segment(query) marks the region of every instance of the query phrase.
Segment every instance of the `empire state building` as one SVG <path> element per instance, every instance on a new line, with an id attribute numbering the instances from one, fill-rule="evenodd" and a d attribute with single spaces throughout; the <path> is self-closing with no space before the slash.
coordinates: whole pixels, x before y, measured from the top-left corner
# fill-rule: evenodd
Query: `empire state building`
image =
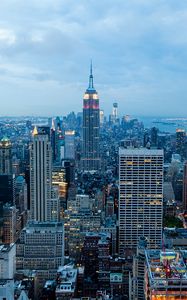
<path id="1" fill-rule="evenodd" d="M 98 94 L 94 87 L 93 83 L 92 64 L 91 64 L 90 68 L 89 85 L 84 95 L 83 102 L 83 138 L 82 161 L 82 169 L 85 171 L 89 171 L 93 172 L 100 169 L 100 160 L 99 137 L 100 122 L 99 113 L 100 113 L 99 106 L 99 101 Z"/>

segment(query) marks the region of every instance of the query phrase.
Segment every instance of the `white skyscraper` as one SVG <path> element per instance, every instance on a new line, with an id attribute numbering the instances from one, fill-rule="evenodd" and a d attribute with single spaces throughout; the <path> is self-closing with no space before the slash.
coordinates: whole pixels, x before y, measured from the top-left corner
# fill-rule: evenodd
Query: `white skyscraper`
<path id="1" fill-rule="evenodd" d="M 30 147 L 30 188 L 31 210 L 31 217 L 33 220 L 43 222 L 51 220 L 51 191 L 52 181 L 51 177 L 52 175 L 52 155 L 51 144 L 47 134 L 38 134 L 36 127 L 33 132 L 33 140 Z"/>
<path id="2" fill-rule="evenodd" d="M 127 255 L 136 249 L 140 237 L 145 236 L 148 241 L 148 247 L 153 248 L 160 247 L 162 236 L 162 221 L 163 199 L 163 150 L 157 150 L 142 148 L 138 149 L 134 148 L 120 148 L 119 151 L 119 225 L 119 251 L 120 255 Z"/>

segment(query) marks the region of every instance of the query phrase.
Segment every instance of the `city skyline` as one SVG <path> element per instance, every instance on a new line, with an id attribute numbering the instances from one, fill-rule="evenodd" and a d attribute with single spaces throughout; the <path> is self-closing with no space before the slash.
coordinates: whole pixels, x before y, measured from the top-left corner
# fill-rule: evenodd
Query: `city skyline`
<path id="1" fill-rule="evenodd" d="M 187 43 L 186 30 L 187 4 L 173 1 L 168 2 L 164 1 L 123 1 L 119 0 L 114 3 L 110 1 L 94 2 L 81 1 L 76 2 L 70 1 L 49 0 L 40 2 L 32 0 L 28 2 L 12 0 L 1 1 L 0 44 L 0 77 L 1 83 L 0 90 L 2 102 L 1 115 L 50 115 L 65 114 L 69 111 L 80 111 L 85 85 L 89 71 L 89 62 L 92 57 L 96 82 L 95 86 L 100 95 L 100 106 L 108 115 L 111 111 L 113 102 L 118 102 L 120 111 L 124 114 L 160 116 L 185 116 L 183 106 L 185 105 L 186 83 L 185 75 L 186 69 L 186 47 Z"/>

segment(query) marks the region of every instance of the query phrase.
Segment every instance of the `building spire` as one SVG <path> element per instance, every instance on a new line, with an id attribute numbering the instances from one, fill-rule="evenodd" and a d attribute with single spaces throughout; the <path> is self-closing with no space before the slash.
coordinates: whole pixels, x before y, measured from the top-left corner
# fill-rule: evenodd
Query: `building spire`
<path id="1" fill-rule="evenodd" d="M 94 89 L 93 83 L 93 79 L 92 68 L 92 59 L 90 65 L 90 70 L 89 83 L 89 89 Z"/>
<path id="2" fill-rule="evenodd" d="M 33 136 L 38 135 L 38 131 L 36 126 L 35 126 L 33 131 L 32 134 Z"/>

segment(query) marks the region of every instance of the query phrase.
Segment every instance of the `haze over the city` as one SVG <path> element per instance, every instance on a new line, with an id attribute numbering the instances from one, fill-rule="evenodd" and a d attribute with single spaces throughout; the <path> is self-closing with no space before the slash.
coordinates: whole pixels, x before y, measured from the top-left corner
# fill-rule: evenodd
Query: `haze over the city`
<path id="1" fill-rule="evenodd" d="M 88 84 L 89 66 L 91 57 L 93 62 L 94 83 L 100 98 L 100 106 L 106 113 L 110 113 L 113 101 L 118 101 L 120 113 L 125 114 L 169 116 L 186 116 L 184 108 L 186 103 L 187 87 L 187 2 L 172 0 L 115 0 L 91 1 L 55 0 L 1 0 L 0 9 L 0 75 L 1 115 L 51 115 L 64 114 L 70 111 L 81 111 L 83 94 Z"/>

